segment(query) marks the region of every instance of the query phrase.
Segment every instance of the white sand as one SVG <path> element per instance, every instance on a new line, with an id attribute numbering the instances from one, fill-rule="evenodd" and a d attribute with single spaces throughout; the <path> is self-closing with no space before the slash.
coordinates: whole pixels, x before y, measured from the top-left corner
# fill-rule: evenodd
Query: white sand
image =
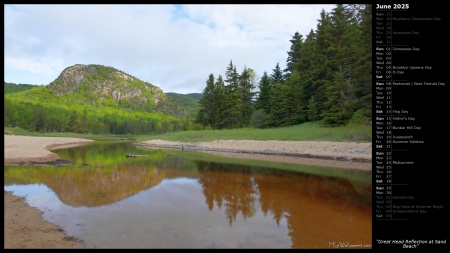
<path id="1" fill-rule="evenodd" d="M 56 160 L 60 157 L 56 154 L 48 150 L 64 147 L 83 144 L 93 142 L 93 140 L 78 138 L 50 137 L 34 137 L 26 136 L 4 135 L 4 165 L 32 162 L 46 162 Z"/>

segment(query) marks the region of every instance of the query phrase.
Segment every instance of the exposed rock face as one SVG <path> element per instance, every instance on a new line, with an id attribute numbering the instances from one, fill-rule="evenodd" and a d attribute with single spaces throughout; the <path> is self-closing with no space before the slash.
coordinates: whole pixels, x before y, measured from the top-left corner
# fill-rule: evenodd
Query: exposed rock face
<path id="1" fill-rule="evenodd" d="M 48 85 L 49 89 L 54 91 L 58 95 L 63 95 L 77 93 L 82 93 L 85 97 L 89 97 L 91 103 L 100 103 L 107 99 L 111 99 L 118 103 L 125 101 L 131 108 L 135 109 L 141 107 L 145 107 L 147 111 L 151 108 L 155 111 L 164 111 L 171 115 L 180 116 L 187 112 L 185 108 L 174 101 L 168 96 L 158 87 L 134 77 L 114 68 L 100 65 L 91 65 L 77 64 L 67 68 L 61 73 L 57 79 Z"/>

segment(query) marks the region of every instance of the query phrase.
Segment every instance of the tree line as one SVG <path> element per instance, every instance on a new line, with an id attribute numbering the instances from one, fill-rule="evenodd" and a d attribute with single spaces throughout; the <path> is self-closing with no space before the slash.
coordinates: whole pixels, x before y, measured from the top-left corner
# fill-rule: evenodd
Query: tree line
<path id="1" fill-rule="evenodd" d="M 79 106 L 62 106 L 57 104 L 25 101 L 5 97 L 4 106 L 4 125 L 11 127 L 19 127 L 26 130 L 34 132 L 65 132 L 99 134 L 131 134 L 135 135 L 154 134 L 158 134 L 176 131 L 190 130 L 193 126 L 191 120 L 188 116 L 178 118 L 160 113 L 148 113 L 136 111 L 128 111 L 107 107 Z"/>
<path id="2" fill-rule="evenodd" d="M 202 125 L 213 129 L 232 128 L 237 128 L 245 126 L 249 124 L 254 108 L 253 103 L 255 83 L 255 71 L 245 66 L 240 75 L 235 66 L 231 60 L 225 74 L 225 79 L 220 75 L 215 79 L 213 74 L 210 74 L 203 92 L 203 96 L 199 102 L 201 108 L 196 118 L 196 122 Z"/>
<path id="3" fill-rule="evenodd" d="M 372 116 L 372 4 L 339 4 L 329 13 L 321 11 L 316 31 L 312 29 L 305 37 L 297 32 L 292 36 L 290 49 L 287 53 L 286 68 L 282 70 L 278 62 L 271 73 L 264 72 L 257 84 L 255 79 L 256 73 L 250 68 L 245 67 L 239 75 L 231 60 L 226 70 L 224 81 L 220 74 L 216 80 L 213 74 L 209 75 L 204 89 L 196 122 L 205 127 L 209 127 L 213 129 L 236 128 L 248 126 L 261 127 L 270 127 L 287 126 L 312 121 L 320 121 L 326 126 L 337 126 L 356 123 L 371 124 Z M 256 85 L 259 91 L 255 92 Z"/>

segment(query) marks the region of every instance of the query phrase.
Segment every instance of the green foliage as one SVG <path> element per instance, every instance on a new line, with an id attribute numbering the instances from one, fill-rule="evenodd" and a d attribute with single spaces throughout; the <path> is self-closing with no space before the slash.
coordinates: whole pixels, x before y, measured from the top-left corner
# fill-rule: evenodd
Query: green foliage
<path id="1" fill-rule="evenodd" d="M 177 132 L 161 135 L 145 136 L 136 140 L 139 141 L 154 139 L 160 139 L 172 141 L 195 142 L 203 141 L 226 140 L 270 140 L 293 141 L 313 141 L 311 140 L 344 142 L 346 141 L 367 142 L 371 142 L 371 138 L 368 134 L 371 130 L 371 125 L 364 125 L 331 127 L 327 127 L 319 122 L 308 122 L 302 124 L 285 127 L 258 129 L 251 128 L 211 130 L 202 130 Z"/>
<path id="2" fill-rule="evenodd" d="M 337 4 L 330 14 L 321 10 L 318 26 L 316 30 L 311 30 L 304 40 L 302 35 L 297 32 L 292 36 L 290 49 L 288 53 L 286 70 L 282 71 L 277 63 L 271 74 L 264 73 L 258 84 L 259 91 L 257 95 L 252 90 L 255 86 L 254 82 L 249 82 L 248 74 L 245 67 L 241 75 L 237 73 L 236 68 L 231 60 L 226 70 L 222 96 L 218 96 L 211 91 L 216 89 L 211 81 L 205 89 L 202 105 L 197 115 L 197 122 L 204 126 L 210 126 L 214 129 L 224 129 L 239 128 L 250 125 L 261 127 L 289 126 L 309 121 L 320 121 L 326 126 L 336 127 L 362 120 L 357 111 L 363 109 L 365 117 L 363 124 L 371 121 L 372 104 L 371 49 L 372 34 L 371 23 L 371 5 Z M 215 105 L 212 101 L 221 101 L 220 105 Z"/>
<path id="3" fill-rule="evenodd" d="M 19 92 L 31 89 L 38 86 L 39 85 L 23 84 L 17 84 L 4 82 L 4 94 L 16 93 Z"/>
<path id="4" fill-rule="evenodd" d="M 285 70 L 284 69 L 285 74 L 284 79 L 286 80 L 290 78 L 290 74 L 294 71 L 295 65 L 299 60 L 301 57 L 300 52 L 300 48 L 301 50 L 303 40 L 302 35 L 297 32 L 296 32 L 290 41 L 291 43 L 290 51 L 287 52 L 288 55 L 286 63 L 287 66 Z"/>
<path id="5" fill-rule="evenodd" d="M 270 76 L 271 86 L 273 87 L 277 84 L 283 83 L 284 81 L 284 77 L 282 72 L 279 66 L 279 64 L 278 62 L 273 70 L 273 72 Z"/>
<path id="6" fill-rule="evenodd" d="M 203 96 L 199 103 L 202 111 L 200 117 L 197 117 L 197 122 L 203 126 L 207 126 L 216 125 L 215 119 L 214 115 L 218 109 L 215 105 L 215 102 L 217 98 L 215 95 L 216 92 L 215 81 L 214 75 L 211 73 L 208 78 L 206 82 L 206 86 L 203 91 Z"/>
<path id="7" fill-rule="evenodd" d="M 255 92 L 252 91 L 256 88 L 255 81 L 255 75 L 254 70 L 246 67 L 245 66 L 242 72 L 239 77 L 238 92 L 239 99 L 241 103 L 239 107 L 241 122 L 239 122 L 238 126 L 247 126 L 250 124 L 250 120 L 255 108 L 254 107 L 253 97 L 255 96 Z"/>
<path id="8" fill-rule="evenodd" d="M 198 93 L 194 93 L 183 95 L 185 94 L 172 93 L 170 92 L 165 94 L 171 97 L 175 100 L 175 101 L 184 106 L 194 115 L 198 114 L 200 108 L 199 101 L 203 96 L 202 94 Z"/>
<path id="9" fill-rule="evenodd" d="M 200 100 L 203 96 L 203 94 L 201 93 L 189 93 L 185 95 L 196 100 Z"/>
<path id="10" fill-rule="evenodd" d="M 188 112 L 184 106 L 178 103 L 172 98 L 166 95 L 157 87 L 142 81 L 119 70 L 101 65 L 84 65 L 78 64 L 65 69 L 58 78 L 47 86 L 26 86 L 22 91 L 5 94 L 5 101 L 4 122 L 5 126 L 19 127 L 29 131 L 48 132 L 56 133 L 61 132 L 107 134 L 145 134 L 164 133 L 189 129 L 191 122 Z M 5 83 L 5 88 L 22 86 Z"/>
<path id="11" fill-rule="evenodd" d="M 252 116 L 251 120 L 250 121 L 251 126 L 255 127 L 256 128 L 263 128 L 267 127 L 268 123 L 269 116 L 261 109 L 257 110 L 256 110 Z"/>
<path id="12" fill-rule="evenodd" d="M 161 89 L 149 83 L 144 82 L 134 77 L 114 68 L 100 65 L 84 65 L 78 64 L 73 66 L 66 68 L 59 77 L 48 85 L 47 89 L 52 91 L 59 96 L 65 97 L 66 105 L 71 106 L 75 104 L 90 105 L 99 105 L 109 107 L 121 108 L 127 110 L 151 112 L 162 112 L 172 116 L 181 117 L 188 113 L 187 109 L 170 97 L 163 93 Z"/>
<path id="13" fill-rule="evenodd" d="M 237 128 L 249 125 L 252 116 L 255 109 L 254 100 L 255 92 L 256 74 L 253 69 L 245 67 L 240 75 L 231 60 L 225 74 L 225 81 L 220 74 L 215 82 L 214 74 L 210 74 L 203 92 L 203 97 L 199 100 L 200 109 L 197 115 L 196 122 L 204 127 L 208 126 L 214 129 L 233 128 Z"/>
<path id="14" fill-rule="evenodd" d="M 264 72 L 264 73 L 260 80 L 259 85 L 259 95 L 256 101 L 256 105 L 255 105 L 257 109 L 262 109 L 266 114 L 270 114 L 271 106 L 270 99 L 272 87 L 269 76 L 268 76 L 267 72 Z"/>
<path id="15" fill-rule="evenodd" d="M 371 116 L 369 111 L 365 109 L 358 109 L 353 115 L 352 117 L 348 123 L 349 126 L 362 125 L 370 125 L 371 123 Z"/>
<path id="16" fill-rule="evenodd" d="M 278 126 L 285 126 L 289 125 L 289 111 L 291 110 L 289 101 L 290 99 L 290 88 L 286 85 L 281 83 L 277 83 L 274 88 L 272 88 L 270 99 L 271 108 L 269 118 L 269 125 L 273 127 Z"/>
<path id="17" fill-rule="evenodd" d="M 76 110 L 73 110 L 70 116 L 70 118 L 68 124 L 68 131 L 71 132 L 79 132 L 79 123 L 78 114 Z"/>
<path id="18" fill-rule="evenodd" d="M 309 101 L 308 104 L 308 117 L 309 121 L 313 122 L 317 120 L 318 118 L 318 109 L 316 101 L 315 102 L 314 96 L 311 96 Z"/>

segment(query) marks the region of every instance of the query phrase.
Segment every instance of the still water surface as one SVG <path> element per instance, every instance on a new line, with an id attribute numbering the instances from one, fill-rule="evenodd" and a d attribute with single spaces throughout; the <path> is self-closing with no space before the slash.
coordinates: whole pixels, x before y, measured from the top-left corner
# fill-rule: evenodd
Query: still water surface
<path id="1" fill-rule="evenodd" d="M 129 141 L 115 142 L 101 142 L 74 148 L 55 150 L 61 158 L 74 163 L 55 166 L 6 166 L 4 174 L 4 188 L 15 195 L 25 197 L 29 204 L 43 211 L 45 219 L 60 226 L 69 235 L 83 240 L 87 248 L 328 248 L 334 245 L 372 245 L 372 194 L 371 173 L 360 171 L 225 158 L 209 154 L 173 150 L 151 149 L 135 146 Z M 136 158 L 126 159 L 125 153 L 144 155 Z M 321 175 L 313 174 L 309 171 L 319 171 Z M 292 168 L 303 172 L 291 172 Z"/>

